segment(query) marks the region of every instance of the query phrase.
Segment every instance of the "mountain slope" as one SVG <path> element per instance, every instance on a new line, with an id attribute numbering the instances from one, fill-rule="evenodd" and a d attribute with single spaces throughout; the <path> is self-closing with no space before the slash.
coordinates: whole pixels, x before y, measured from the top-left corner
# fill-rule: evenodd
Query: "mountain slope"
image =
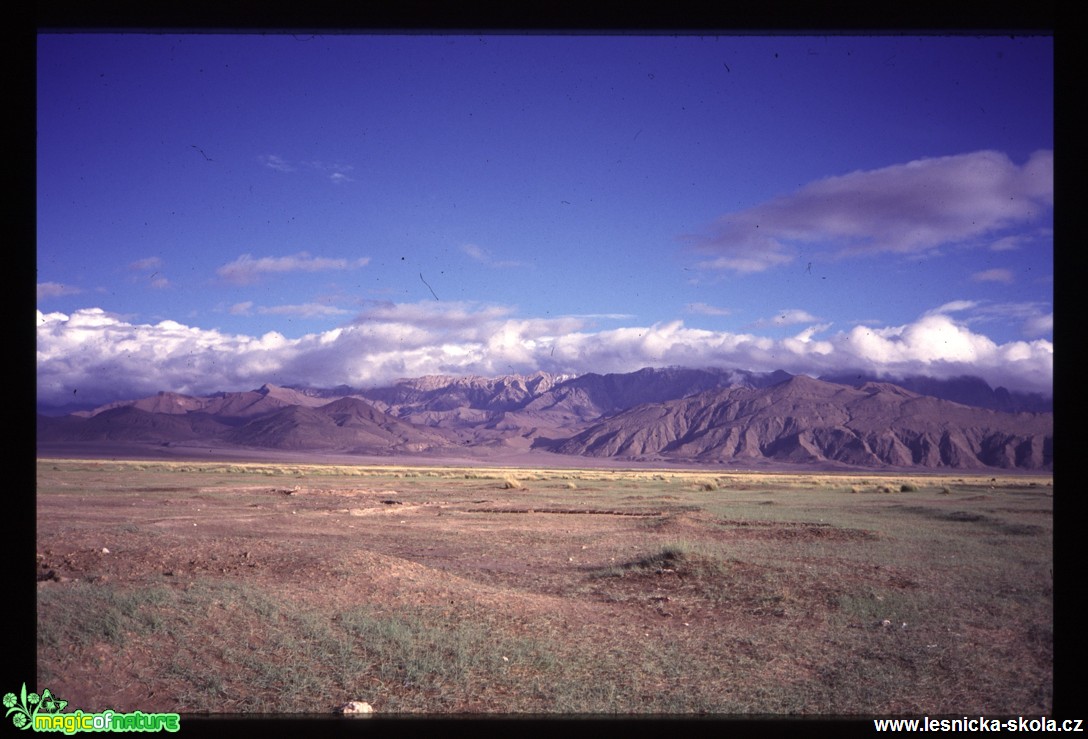
<path id="1" fill-rule="evenodd" d="M 943 379 L 915 376 L 894 379 L 895 385 L 919 394 L 930 396 L 971 406 L 1006 412 L 1053 412 L 1053 401 L 1037 393 L 1011 392 L 1003 387 L 992 388 L 986 381 L 979 377 L 963 376 Z M 856 387 L 867 382 L 881 382 L 877 378 L 863 373 L 841 373 L 821 376 L 822 380 Z"/>
<path id="2" fill-rule="evenodd" d="M 228 429 L 227 425 L 203 413 L 178 414 L 148 411 L 132 406 L 122 406 L 109 409 L 88 418 L 73 416 L 52 419 L 38 416 L 38 440 L 77 442 L 90 441 L 99 442 L 123 442 L 166 443 L 214 438 L 219 436 Z"/>
<path id="3" fill-rule="evenodd" d="M 149 398 L 101 406 L 89 414 L 37 418 L 38 448 L 71 446 L 101 450 L 147 444 L 362 454 L 462 453 L 478 458 L 545 451 L 603 458 L 763 465 L 798 464 L 838 467 L 863 467 L 1050 470 L 1053 462 L 1053 413 L 1009 413 L 968 406 L 924 395 L 887 382 L 865 382 L 854 387 L 781 372 L 758 373 L 712 369 L 648 368 L 634 373 L 565 377 L 543 373 L 492 378 L 435 376 L 400 381 L 392 387 L 367 390 L 263 387 L 257 390 L 193 397 L 165 391 Z M 963 381 L 958 386 L 979 389 L 978 382 Z"/>
<path id="4" fill-rule="evenodd" d="M 449 446 L 451 442 L 446 435 L 396 419 L 378 410 L 364 401 L 354 398 L 342 398 L 316 408 L 288 406 L 249 421 L 225 434 L 223 439 L 229 443 L 246 447 L 301 450 L 331 450 L 362 453 L 390 453 L 394 451 L 417 452 L 436 447 Z"/>
<path id="5" fill-rule="evenodd" d="M 703 462 L 766 461 L 864 466 L 981 468 L 987 466 L 1038 470 L 1052 468 L 1053 414 L 1004 414 L 923 396 L 886 383 L 868 383 L 855 389 L 798 375 L 768 388 L 735 388 L 709 391 L 679 400 L 641 405 L 613 416 L 568 439 L 540 446 L 559 453 L 603 457 L 645 457 Z"/>
<path id="6" fill-rule="evenodd" d="M 508 375 L 492 378 L 473 376 L 465 377 L 434 375 L 399 380 L 391 386 L 358 391 L 358 395 L 392 415 L 403 416 L 427 413 L 436 414 L 451 411 L 469 409 L 480 411 L 503 412 L 520 408 L 533 399 L 569 377 L 539 372 L 531 375 Z"/>

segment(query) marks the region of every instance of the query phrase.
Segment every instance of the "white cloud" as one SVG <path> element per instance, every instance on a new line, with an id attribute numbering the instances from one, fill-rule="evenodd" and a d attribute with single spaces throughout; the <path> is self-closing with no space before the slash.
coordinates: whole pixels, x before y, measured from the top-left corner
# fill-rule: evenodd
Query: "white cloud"
<path id="1" fill-rule="evenodd" d="M 702 268 L 746 273 L 759 272 L 794 261 L 802 244 L 810 254 L 818 250 L 825 259 L 879 253 L 923 254 L 947 245 L 962 243 L 1042 219 L 1053 205 L 1053 151 L 1037 151 L 1020 167 L 999 151 L 982 151 L 963 155 L 922 159 L 881 169 L 856 172 L 815 181 L 792 193 L 722 218 L 705 234 L 685 237 L 695 251 L 708 257 L 698 265 Z M 998 248 L 1010 248 L 1015 242 L 994 241 Z"/>
<path id="2" fill-rule="evenodd" d="M 490 258 L 482 248 L 473 244 L 464 244 L 461 248 L 463 252 L 476 261 L 483 263 L 488 262 Z"/>
<path id="3" fill-rule="evenodd" d="M 955 301 L 951 301 L 928 311 L 924 315 L 928 316 L 933 315 L 944 314 L 952 312 L 960 312 L 972 309 L 979 305 L 978 301 L 959 300 Z"/>
<path id="4" fill-rule="evenodd" d="M 859 362 L 858 367 L 893 376 L 912 374 L 948 377 L 968 374 L 981 376 L 994 386 L 1001 385 L 1014 389 L 1051 392 L 1053 371 L 1053 345 L 1050 341 L 1012 342 L 1000 345 L 942 314 L 925 315 L 913 324 L 882 329 L 855 328 L 848 333 L 838 349 L 855 355 Z"/>
<path id="5" fill-rule="evenodd" d="M 463 244 L 461 250 L 468 256 L 475 261 L 492 268 L 513 268 L 530 266 L 528 263 L 515 260 L 505 260 L 495 259 L 490 252 L 474 244 Z"/>
<path id="6" fill-rule="evenodd" d="M 779 326 L 793 325 L 816 322 L 820 319 L 801 309 L 788 309 L 779 312 L 769 319 L 760 319 L 753 324 L 754 327 Z"/>
<path id="7" fill-rule="evenodd" d="M 1021 334 L 1030 338 L 1044 338 L 1053 331 L 1053 316 L 1049 303 L 1037 302 L 999 303 L 959 300 L 950 302 L 927 312 L 925 316 L 959 313 L 962 323 L 968 326 L 999 322 L 1005 325 L 1019 324 Z"/>
<path id="8" fill-rule="evenodd" d="M 331 182 L 335 184 L 341 184 L 355 180 L 347 174 L 355 168 L 351 165 L 336 163 L 329 163 L 315 160 L 293 163 L 276 154 L 260 155 L 257 160 L 263 165 L 278 172 L 293 172 L 298 171 L 300 167 L 326 174 Z"/>
<path id="9" fill-rule="evenodd" d="M 1025 337 L 1032 338 L 1042 337 L 1053 333 L 1053 313 L 1047 313 L 1045 314 L 1030 317 L 1023 322 L 1021 332 Z"/>
<path id="10" fill-rule="evenodd" d="M 130 270 L 139 272 L 148 271 L 152 271 L 160 269 L 162 265 L 162 260 L 158 257 L 149 257 L 130 263 L 129 268 Z"/>
<path id="11" fill-rule="evenodd" d="M 54 282 L 46 282 L 42 283 L 38 283 L 36 292 L 38 302 L 44 299 L 68 295 L 78 294 L 83 291 L 76 287 Z"/>
<path id="12" fill-rule="evenodd" d="M 591 313 L 587 314 L 571 314 L 568 318 L 589 319 L 616 320 L 629 320 L 635 318 L 636 316 L 632 314 L 614 313 Z"/>
<path id="13" fill-rule="evenodd" d="M 981 282 L 997 282 L 1007 284 L 1011 284 L 1014 280 L 1013 274 L 1011 270 L 1003 268 L 995 268 L 971 274 L 972 281 Z"/>
<path id="14" fill-rule="evenodd" d="M 400 377 L 439 374 L 495 375 L 540 370 L 576 373 L 633 371 L 646 366 L 704 366 L 816 374 L 858 369 L 884 376 L 925 375 L 944 377 L 972 374 L 1011 389 L 1051 392 L 1054 345 L 1045 339 L 998 344 L 948 314 L 971 309 L 968 300 L 946 305 L 902 326 L 881 327 L 857 326 L 828 335 L 830 324 L 812 325 L 787 338 L 689 328 L 681 321 L 589 331 L 581 318 L 567 316 L 547 319 L 514 317 L 511 307 L 427 301 L 411 304 L 374 303 L 350 323 L 332 330 L 291 339 L 273 332 L 260 337 L 227 334 L 168 321 L 142 325 L 93 307 L 69 314 L 38 312 L 38 396 L 46 405 L 68 403 L 74 390 L 90 402 L 140 397 L 164 390 L 195 394 L 256 388 L 263 383 L 364 386 L 388 383 Z M 253 310 L 252 305 L 238 304 L 235 310 Z"/>
<path id="15" fill-rule="evenodd" d="M 831 341 L 823 340 L 813 340 L 815 335 L 824 332 L 830 328 L 831 323 L 826 323 L 808 327 L 794 336 L 782 340 L 783 347 L 797 355 L 831 355 L 835 349 L 834 345 Z"/>
<path id="16" fill-rule="evenodd" d="M 290 172 L 295 171 L 295 167 L 287 162 L 281 157 L 277 155 L 263 155 L 258 158 L 261 163 L 271 169 L 282 172 Z"/>
<path id="17" fill-rule="evenodd" d="M 685 312 L 698 315 L 721 316 L 727 316 L 733 314 L 732 310 L 718 307 L 701 302 L 690 303 L 685 306 Z"/>
<path id="18" fill-rule="evenodd" d="M 140 283 L 146 280 L 146 284 L 155 289 L 165 289 L 170 287 L 171 283 L 161 272 L 163 261 L 160 257 L 154 256 L 131 262 L 128 266 L 129 272 L 135 273 L 129 278 L 132 283 Z"/>
<path id="19" fill-rule="evenodd" d="M 234 284 L 249 284 L 268 274 L 352 269 L 362 267 L 369 263 L 369 258 L 352 259 L 315 257 L 304 251 L 296 254 L 282 257 L 267 257 L 255 258 L 249 254 L 244 254 L 233 261 L 220 267 L 216 271 L 219 276 Z"/>
<path id="20" fill-rule="evenodd" d="M 263 315 L 294 315 L 308 318 L 344 315 L 350 315 L 352 311 L 320 303 L 307 303 L 296 305 L 286 305 L 259 307 L 256 312 Z"/>
<path id="21" fill-rule="evenodd" d="M 353 322 L 360 325 L 371 324 L 408 325 L 437 330 L 474 330 L 482 324 L 489 324 L 505 317 L 513 312 L 512 308 L 495 305 L 480 305 L 465 301 L 448 301 L 443 303 L 436 301 L 423 301 L 415 303 L 395 303 L 391 301 L 370 301 L 368 305 L 357 315 Z"/>
<path id="22" fill-rule="evenodd" d="M 1025 242 L 1025 237 L 1021 235 L 1010 235 L 998 239 L 991 243 L 989 248 L 993 251 L 1001 252 L 1008 251 L 1014 251 L 1020 249 Z"/>

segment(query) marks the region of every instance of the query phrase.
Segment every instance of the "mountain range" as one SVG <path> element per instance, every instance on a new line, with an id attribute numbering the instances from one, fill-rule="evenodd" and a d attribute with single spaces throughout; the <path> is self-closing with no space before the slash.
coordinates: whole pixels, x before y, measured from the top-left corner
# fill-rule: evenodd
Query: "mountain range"
<path id="1" fill-rule="evenodd" d="M 529 458 L 542 465 L 597 461 L 726 465 L 749 468 L 808 466 L 826 469 L 954 469 L 1053 470 L 1053 413 L 1044 398 L 994 389 L 975 377 L 941 381 L 918 378 L 894 384 L 859 375 L 818 379 L 779 371 L 767 373 L 717 369 L 647 368 L 632 373 L 568 376 L 543 373 L 494 377 L 425 376 L 374 388 L 309 388 L 266 385 L 256 390 L 197 396 L 168 392 L 59 416 L 37 415 L 38 454 L 93 452 L 100 454 L 181 453 L 198 448 L 239 455 L 274 452 L 526 462 Z"/>

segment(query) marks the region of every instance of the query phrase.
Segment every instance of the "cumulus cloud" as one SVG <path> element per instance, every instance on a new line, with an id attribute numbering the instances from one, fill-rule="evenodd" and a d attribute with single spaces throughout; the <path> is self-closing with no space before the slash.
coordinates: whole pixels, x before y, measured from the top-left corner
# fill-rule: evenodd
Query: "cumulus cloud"
<path id="1" fill-rule="evenodd" d="M 998 151 L 982 151 L 961 155 L 922 159 L 875 170 L 858 171 L 813 182 L 792 193 L 722 218 L 705 234 L 684 237 L 696 253 L 704 255 L 701 268 L 748 273 L 759 272 L 795 261 L 802 245 L 809 254 L 816 250 L 827 258 L 886 253 L 917 254 L 991 235 L 996 238 L 1002 229 L 1030 224 L 1041 219 L 1053 205 L 1053 151 L 1038 151 L 1020 166 Z M 996 240 L 990 248 L 1012 248 L 1017 242 Z"/>
<path id="2" fill-rule="evenodd" d="M 1012 389 L 1051 393 L 1054 345 L 1044 338 L 998 344 L 951 315 L 973 310 L 966 300 L 944 306 L 902 326 L 857 326 L 829 334 L 830 324 L 813 324 L 786 338 L 690 328 L 679 321 L 592 331 L 582 318 L 568 316 L 544 319 L 516 317 L 508 306 L 430 302 L 408 304 L 372 303 L 350 323 L 331 330 L 291 339 L 273 331 L 257 338 L 188 326 L 172 321 L 143 325 L 92 307 L 69 314 L 38 312 L 38 393 L 41 404 L 59 405 L 69 401 L 74 390 L 91 403 L 138 397 L 165 390 L 194 394 L 259 387 L 262 383 L 369 386 L 427 374 L 474 374 L 488 376 L 541 370 L 571 373 L 633 371 L 646 366 L 707 366 L 816 374 L 858 369 L 889 377 L 916 375 L 948 377 L 970 374 Z"/>
<path id="3" fill-rule="evenodd" d="M 362 267 L 369 263 L 369 258 L 352 259 L 315 257 L 304 251 L 296 254 L 282 257 L 267 257 L 255 258 L 249 254 L 244 254 L 233 261 L 218 268 L 216 272 L 221 278 L 236 284 L 250 284 L 270 274 L 297 272 L 312 272 L 330 270 L 344 270 Z"/>

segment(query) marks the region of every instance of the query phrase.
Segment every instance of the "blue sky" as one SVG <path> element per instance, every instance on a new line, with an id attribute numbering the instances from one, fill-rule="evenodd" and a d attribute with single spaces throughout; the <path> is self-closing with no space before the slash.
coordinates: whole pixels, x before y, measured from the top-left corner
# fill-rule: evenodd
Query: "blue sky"
<path id="1" fill-rule="evenodd" d="M 820 373 L 858 369 L 887 376 L 974 374 L 1011 389 L 1051 392 L 1053 346 L 1053 40 L 1029 36 L 774 36 L 47 34 L 38 36 L 37 223 L 39 403 L 104 402 L 170 390 L 195 394 L 276 384 L 373 385 L 424 374 L 633 371 L 645 366 L 689 365 Z"/>

